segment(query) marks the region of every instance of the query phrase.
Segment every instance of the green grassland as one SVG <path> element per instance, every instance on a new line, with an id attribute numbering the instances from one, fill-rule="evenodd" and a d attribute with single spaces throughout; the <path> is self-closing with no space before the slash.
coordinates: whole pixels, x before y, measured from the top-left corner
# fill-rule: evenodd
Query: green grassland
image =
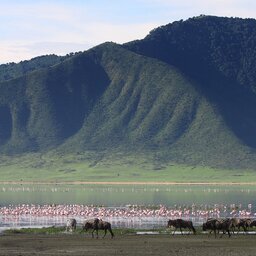
<path id="1" fill-rule="evenodd" d="M 91 152 L 64 155 L 52 152 L 44 154 L 27 154 L 19 157 L 1 156 L 0 161 L 0 170 L 1 176 L 0 181 L 5 182 L 69 182 L 79 181 L 90 182 L 185 182 L 219 182 L 233 182 L 237 183 L 242 182 L 256 182 L 256 174 L 255 170 L 227 169 L 226 170 L 204 166 L 189 166 L 156 160 L 154 155 L 133 155 L 127 156 L 120 153 L 103 155 L 105 153 L 100 153 L 97 160 L 95 153 Z"/>

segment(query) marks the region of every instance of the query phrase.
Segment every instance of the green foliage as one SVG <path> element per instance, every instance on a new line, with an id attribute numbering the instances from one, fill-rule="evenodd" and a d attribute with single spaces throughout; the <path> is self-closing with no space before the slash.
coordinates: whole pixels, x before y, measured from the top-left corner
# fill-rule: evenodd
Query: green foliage
<path id="1" fill-rule="evenodd" d="M 53 55 L 47 55 L 34 58 L 28 61 L 22 61 L 19 63 L 13 63 L 4 64 L 0 65 L 0 82 L 16 78 L 38 69 L 46 68 L 57 64 L 62 62 L 64 59 L 68 57 L 69 56 L 61 57 L 57 56 L 52 54 Z"/>
<path id="2" fill-rule="evenodd" d="M 256 157 L 256 111 L 255 78 L 256 21 L 251 19 L 223 18 L 208 16 L 200 16 L 183 21 L 179 21 L 153 30 L 145 39 L 129 43 L 121 46 L 113 43 L 105 43 L 85 52 L 61 57 L 50 55 L 17 64 L 11 64 L 0 66 L 3 71 L 0 86 L 0 152 L 8 154 L 35 152 L 45 152 L 54 149 L 57 154 L 68 155 L 75 152 L 93 152 L 94 158 L 93 162 L 100 163 L 102 158 L 111 158 L 117 151 L 129 159 L 130 155 L 146 158 L 154 170 L 171 164 L 205 166 L 233 169 L 255 169 Z M 71 177 L 75 177 L 76 173 L 67 171 Z M 82 169 L 77 176 L 82 175 Z M 113 178 L 111 173 L 107 178 Z"/>
<path id="3" fill-rule="evenodd" d="M 220 72 L 224 76 L 232 81 L 236 81 L 241 84 L 254 90 L 255 85 L 256 73 L 254 68 L 256 56 L 256 31 L 255 27 L 256 23 L 255 19 L 228 18 L 211 16 L 201 16 L 188 19 L 185 21 L 181 20 L 152 30 L 148 36 L 144 40 L 136 41 L 126 44 L 126 47 L 140 53 L 160 59 L 179 67 L 187 74 L 195 75 L 198 79 L 206 78 L 214 71 Z M 209 71 L 205 74 L 202 73 L 202 70 Z"/>
<path id="4" fill-rule="evenodd" d="M 256 20 L 252 19 L 229 18 L 225 18 L 210 16 L 201 16 L 189 19 L 185 21 L 178 21 L 158 28 L 154 30 L 144 39 L 126 44 L 125 47 L 140 54 L 152 57 L 163 61 L 180 69 L 185 76 L 196 82 L 196 89 L 212 103 L 223 118 L 228 127 L 244 144 L 255 149 L 256 145 L 255 133 L 256 127 L 256 115 L 254 110 L 256 106 L 255 86 L 256 76 L 255 68 L 256 60 Z"/>
<path id="5" fill-rule="evenodd" d="M 102 93 L 108 83 L 108 79 L 103 70 L 90 55 L 76 54 L 60 64 L 46 69 L 40 69 L 15 79 L 0 83 L 0 91 L 2 92 L 0 98 L 0 120 L 4 127 L 2 128 L 10 137 L 2 141 L 2 152 L 11 153 L 18 153 L 22 152 L 44 150 L 55 147 L 63 142 L 66 138 L 71 136 L 79 130 L 83 124 L 84 119 L 92 107 L 95 101 Z"/>

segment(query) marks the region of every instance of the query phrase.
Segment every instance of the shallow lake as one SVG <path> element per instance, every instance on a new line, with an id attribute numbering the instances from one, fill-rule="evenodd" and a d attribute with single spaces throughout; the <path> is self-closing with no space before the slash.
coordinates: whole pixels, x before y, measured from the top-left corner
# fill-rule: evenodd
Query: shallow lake
<path id="1" fill-rule="evenodd" d="M 245 206 L 252 204 L 256 201 L 256 186 L 239 186 L 235 185 L 229 186 L 219 186 L 209 185 L 211 186 L 183 185 L 0 185 L 0 206 L 15 204 L 80 204 L 93 205 L 116 206 L 123 206 L 128 204 L 149 205 L 162 205 L 170 206 L 186 204 L 190 205 L 195 204 L 241 204 Z"/>
<path id="2" fill-rule="evenodd" d="M 23 204 L 46 205 L 67 205 L 71 204 L 100 206 L 109 207 L 125 207 L 128 205 L 137 205 L 151 207 L 162 205 L 172 209 L 183 208 L 190 208 L 196 205 L 197 208 L 208 209 L 217 205 L 224 209 L 227 207 L 229 212 L 234 207 L 255 213 L 256 197 L 256 186 L 240 186 L 236 185 L 228 186 L 221 185 L 221 186 L 212 185 L 208 186 L 186 185 L 0 185 L 0 207 Z M 15 218 L 7 216 L 0 216 L 0 228 L 4 226 L 33 226 L 62 225 L 68 217 L 46 217 L 16 216 Z M 164 226 L 166 223 L 166 218 L 161 218 L 135 218 L 131 219 L 113 218 L 111 219 L 115 226 L 119 226 L 152 227 L 156 225 Z M 204 219 L 195 219 L 196 223 L 201 223 Z"/>

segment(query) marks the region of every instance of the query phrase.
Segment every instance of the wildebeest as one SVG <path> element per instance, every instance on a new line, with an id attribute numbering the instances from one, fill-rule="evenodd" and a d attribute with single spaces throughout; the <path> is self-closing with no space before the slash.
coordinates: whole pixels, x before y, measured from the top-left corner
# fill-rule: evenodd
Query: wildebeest
<path id="1" fill-rule="evenodd" d="M 72 218 L 73 219 L 68 219 L 66 223 L 66 229 L 67 233 L 68 231 L 72 231 L 72 232 L 76 230 L 76 227 L 77 223 L 76 219 Z"/>
<path id="2" fill-rule="evenodd" d="M 229 237 L 231 236 L 230 231 L 231 222 L 230 219 L 215 219 L 211 218 L 206 221 L 206 223 L 203 223 L 203 231 L 210 230 L 209 236 L 213 230 L 216 239 L 217 233 L 217 232 L 221 231 L 224 233 L 220 236 L 222 237 L 223 234 L 228 233 Z"/>
<path id="3" fill-rule="evenodd" d="M 248 228 L 249 228 L 252 221 L 251 219 L 245 218 L 231 218 L 231 229 L 233 232 L 234 235 L 235 228 L 238 228 L 237 234 L 240 230 L 240 228 L 243 228 L 245 234 L 247 232 Z"/>
<path id="4" fill-rule="evenodd" d="M 240 223 L 238 227 L 239 231 L 241 226 L 242 227 L 244 231 L 245 234 L 247 232 L 249 228 L 251 223 L 252 223 L 252 220 L 249 218 L 243 218 L 241 220 L 240 218 Z"/>
<path id="5" fill-rule="evenodd" d="M 103 239 L 106 235 L 107 231 L 109 231 L 111 235 L 111 238 L 115 237 L 114 236 L 114 234 L 111 228 L 111 224 L 108 222 L 101 220 L 97 218 L 93 219 L 95 220 L 89 220 L 84 222 L 82 226 L 82 230 L 88 231 L 86 230 L 91 229 L 92 229 L 92 237 L 94 237 L 94 231 L 96 231 L 97 239 L 98 237 L 98 230 L 104 230 L 105 232 Z"/>
<path id="6" fill-rule="evenodd" d="M 216 222 L 216 226 L 217 230 L 219 230 L 223 232 L 224 233 L 220 236 L 221 238 L 223 234 L 227 233 L 229 237 L 231 236 L 230 231 L 230 229 L 231 223 L 229 218 L 225 218 L 227 219 L 220 219 Z"/>
<path id="7" fill-rule="evenodd" d="M 231 224 L 230 222 L 231 226 L 230 224 L 230 229 L 233 233 L 234 235 L 235 229 L 239 227 L 239 230 L 240 228 L 239 224 L 240 226 L 240 218 L 231 218 L 230 220 Z"/>
<path id="8" fill-rule="evenodd" d="M 252 220 L 250 224 L 250 227 L 256 227 L 256 220 Z"/>
<path id="9" fill-rule="evenodd" d="M 189 221 L 181 219 L 176 219 L 172 220 L 168 220 L 167 228 L 168 227 L 174 227 L 175 229 L 173 233 L 174 236 L 176 230 L 179 229 L 180 229 L 181 234 L 183 235 L 182 228 L 186 228 L 189 229 L 189 233 L 191 231 L 193 231 L 194 234 L 196 234 L 196 231 L 193 225 L 192 221 Z"/>

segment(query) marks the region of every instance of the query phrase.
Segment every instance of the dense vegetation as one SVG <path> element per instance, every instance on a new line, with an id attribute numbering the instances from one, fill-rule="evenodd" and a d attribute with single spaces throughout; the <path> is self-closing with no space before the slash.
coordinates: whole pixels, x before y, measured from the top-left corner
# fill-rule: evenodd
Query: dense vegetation
<path id="1" fill-rule="evenodd" d="M 1 152 L 9 154 L 29 152 L 44 152 L 53 149 L 59 153 L 97 151 L 106 156 L 115 152 L 120 152 L 124 155 L 152 155 L 159 162 L 166 164 L 173 163 L 231 168 L 255 168 L 256 152 L 256 93 L 256 21 L 252 19 L 226 18 L 207 16 L 200 16 L 183 21 L 179 21 L 155 29 L 143 40 L 135 41 L 122 45 L 107 42 L 85 52 L 63 57 L 52 55 L 41 57 L 17 64 L 0 65 L 0 71 L 0 148 Z"/>
<path id="2" fill-rule="evenodd" d="M 4 64 L 0 65 L 0 82 L 8 80 L 21 76 L 38 69 L 45 68 L 61 63 L 67 56 L 61 57 L 51 54 L 53 55 L 47 55 L 34 58 L 28 61 L 22 61 L 18 64 L 13 62 L 6 64 Z"/>
<path id="3" fill-rule="evenodd" d="M 126 47 L 138 53 L 159 59 L 178 68 L 188 77 L 197 83 L 197 90 L 207 98 L 207 100 L 215 105 L 228 126 L 242 142 L 254 148 L 256 147 L 256 139 L 255 135 L 256 123 L 256 114 L 254 110 L 256 106 L 255 96 L 256 88 L 256 73 L 255 69 L 256 61 L 256 20 L 252 19 L 228 18 L 223 18 L 203 15 L 183 21 L 179 21 L 153 30 L 144 40 L 128 43 Z"/>

